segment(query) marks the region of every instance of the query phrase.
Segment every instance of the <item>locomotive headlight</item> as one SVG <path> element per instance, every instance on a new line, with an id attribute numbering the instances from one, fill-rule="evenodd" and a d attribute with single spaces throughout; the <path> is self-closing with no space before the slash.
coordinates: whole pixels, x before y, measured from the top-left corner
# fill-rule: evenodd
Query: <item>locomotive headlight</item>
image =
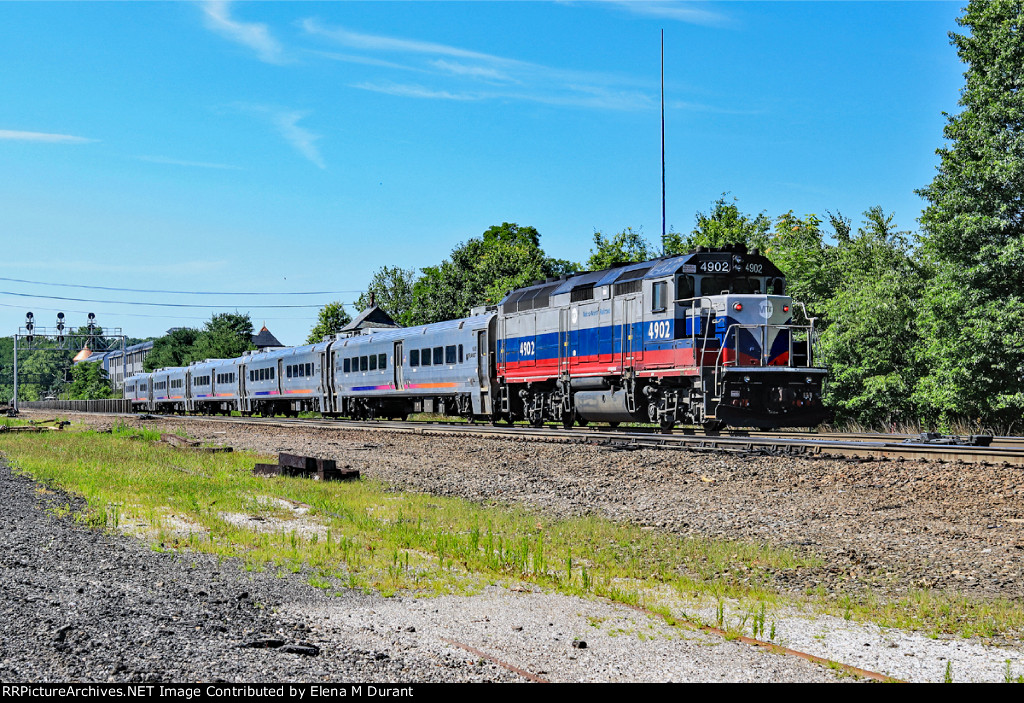
<path id="1" fill-rule="evenodd" d="M 733 307 L 735 311 L 739 312 L 742 311 L 743 307 L 741 303 L 740 302 L 736 302 Z"/>
<path id="2" fill-rule="evenodd" d="M 752 378 L 748 375 L 747 375 L 743 377 L 744 384 L 745 383 L 750 383 L 751 379 Z"/>
<path id="3" fill-rule="evenodd" d="M 812 384 L 813 382 L 813 377 L 809 376 L 807 376 L 805 380 L 807 384 Z"/>

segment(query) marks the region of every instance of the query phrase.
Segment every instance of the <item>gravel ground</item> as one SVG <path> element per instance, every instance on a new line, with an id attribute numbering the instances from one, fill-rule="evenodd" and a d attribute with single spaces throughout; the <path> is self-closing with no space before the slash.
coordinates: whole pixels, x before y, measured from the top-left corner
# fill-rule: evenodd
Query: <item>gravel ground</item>
<path id="1" fill-rule="evenodd" d="M 2 619 L 25 629 L 4 637 L 0 679 L 128 678 L 152 674 L 172 679 L 307 680 L 320 675 L 382 681 L 515 680 L 505 669 L 470 664 L 474 657 L 443 642 L 442 637 L 462 641 L 548 679 L 565 681 L 718 680 L 827 680 L 835 677 L 827 669 L 695 632 L 670 629 L 635 611 L 561 597 L 493 589 L 476 598 L 384 599 L 354 594 L 328 599 L 299 580 L 275 579 L 213 564 L 198 556 L 157 554 L 128 540 L 90 533 L 47 517 L 37 526 L 39 542 L 3 551 L 0 578 L 19 584 L 15 602 L 0 600 Z M 643 449 L 622 452 L 594 446 L 376 432 L 232 426 L 180 417 L 145 422 L 171 431 L 185 425 L 191 435 L 261 452 L 287 451 L 329 457 L 369 475 L 411 490 L 522 504 L 556 514 L 596 513 L 682 533 L 762 541 L 808 551 L 824 559 L 823 568 L 776 574 L 777 586 L 799 592 L 816 586 L 829 591 L 868 589 L 895 596 L 916 585 L 943 588 L 978 596 L 1022 597 L 1024 534 L 1024 486 L 1016 469 L 910 462 L 748 457 Z M 800 613 L 776 613 L 777 637 L 784 645 L 909 680 L 941 681 L 949 662 L 955 681 L 1002 681 L 1008 659 L 1014 676 L 1024 673 L 1024 654 L 1015 646 L 999 648 L 961 639 L 936 639 Z M 98 611 L 103 622 L 117 615 L 127 594 L 96 574 L 95 559 L 84 559 L 75 588 L 106 589 L 102 606 L 75 606 L 58 617 L 50 606 L 22 613 L 25 603 L 65 602 L 55 595 L 76 570 L 65 568 L 60 583 L 45 582 L 46 570 L 16 565 L 51 553 L 68 540 L 44 536 L 56 529 L 71 529 L 79 540 L 114 540 L 103 557 L 144 584 L 130 607 L 149 600 L 156 604 L 136 629 L 98 631 L 73 648 L 115 653 L 134 662 L 121 672 L 109 655 L 97 669 L 69 669 L 62 648 L 79 629 L 55 634 L 76 615 Z M 156 672 L 144 667 L 147 635 L 157 644 L 194 633 L 181 622 L 219 623 L 228 616 L 228 632 L 204 633 L 191 649 L 180 644 L 167 652 L 202 651 L 203 664 L 167 663 Z M 308 640 L 322 649 L 317 657 L 237 647 L 244 639 L 278 631 L 290 643 Z M 36 647 L 48 644 L 49 657 L 18 657 L 19 647 Z M 249 592 L 249 601 L 272 607 L 240 607 L 230 589 Z M 159 601 L 154 596 L 171 587 L 179 597 Z M 92 415 L 88 422 L 110 426 L 113 418 Z M 82 548 L 58 557 L 75 561 Z M 174 575 L 154 575 L 158 563 Z M 574 639 L 586 640 L 588 648 L 571 647 Z M 361 652 L 358 662 L 339 652 Z M 36 662 L 25 670 L 15 662 Z"/>

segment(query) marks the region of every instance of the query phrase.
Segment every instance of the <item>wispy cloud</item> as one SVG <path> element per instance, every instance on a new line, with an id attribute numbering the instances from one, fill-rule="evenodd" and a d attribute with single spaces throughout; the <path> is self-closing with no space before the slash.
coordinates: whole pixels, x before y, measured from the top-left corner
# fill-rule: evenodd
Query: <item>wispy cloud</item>
<path id="1" fill-rule="evenodd" d="M 367 34 L 336 26 L 326 26 L 313 19 L 306 19 L 299 24 L 308 35 L 325 39 L 351 51 L 335 57 L 351 62 L 416 72 L 426 76 L 416 84 L 383 79 L 357 81 L 350 84 L 354 88 L 410 98 L 459 101 L 508 100 L 536 102 L 544 104 L 615 110 L 639 110 L 651 108 L 657 102 L 652 98 L 651 86 L 641 86 L 631 77 L 604 73 L 566 70 L 445 44 L 400 37 Z M 364 57 L 363 53 L 384 54 L 388 59 Z M 400 55 L 403 64 L 393 60 Z"/>
<path id="2" fill-rule="evenodd" d="M 440 70 L 459 76 L 467 76 L 491 81 L 502 82 L 519 82 L 504 72 L 492 67 L 478 66 L 472 66 L 457 62 L 441 59 L 430 61 L 430 65 Z"/>
<path id="3" fill-rule="evenodd" d="M 206 0 L 202 6 L 206 27 L 230 40 L 253 49 L 262 61 L 273 64 L 283 64 L 287 62 L 282 45 L 273 37 L 265 24 L 238 21 L 231 17 L 229 3 L 225 0 Z"/>
<path id="4" fill-rule="evenodd" d="M 322 36 L 349 48 L 400 53 L 410 53 L 449 56 L 470 59 L 479 59 L 490 61 L 510 62 L 509 60 L 488 54 L 432 42 L 379 35 L 373 35 L 355 32 L 341 27 L 325 27 L 312 18 L 301 21 L 301 27 L 309 34 Z"/>
<path id="5" fill-rule="evenodd" d="M 387 82 L 383 83 L 364 82 L 354 84 L 350 87 L 364 90 L 402 97 L 466 101 L 480 100 L 487 97 L 481 94 L 463 93 L 453 93 L 448 91 L 431 89 L 420 85 L 399 84 Z"/>
<path id="6" fill-rule="evenodd" d="M 186 166 L 194 168 L 213 168 L 237 171 L 243 170 L 241 166 L 233 166 L 229 164 L 220 164 L 210 163 L 206 161 L 186 161 L 182 159 L 170 159 L 163 156 L 135 156 L 140 161 L 147 161 L 154 164 L 166 164 L 170 166 Z"/>
<path id="7" fill-rule="evenodd" d="M 255 115 L 269 123 L 282 138 L 302 156 L 321 169 L 326 169 L 326 164 L 316 143 L 323 137 L 299 125 L 299 122 L 311 113 L 307 111 L 294 110 L 277 106 L 245 103 L 233 103 L 224 107 L 231 110 Z"/>
<path id="8" fill-rule="evenodd" d="M 608 4 L 616 6 L 633 14 L 706 26 L 722 27 L 732 24 L 732 19 L 723 13 L 705 9 L 695 2 L 680 2 L 676 0 L 613 0 Z"/>
<path id="9" fill-rule="evenodd" d="M 26 141 L 52 143 L 91 143 L 99 140 L 70 135 L 10 130 L 0 130 L 0 139 L 7 140 Z"/>
<path id="10" fill-rule="evenodd" d="M 305 117 L 308 113 L 296 111 L 288 111 L 286 112 L 277 112 L 272 115 L 273 122 L 284 139 L 302 155 L 321 169 L 325 169 L 326 165 L 316 145 L 321 136 L 314 133 L 298 125 L 299 120 Z"/>

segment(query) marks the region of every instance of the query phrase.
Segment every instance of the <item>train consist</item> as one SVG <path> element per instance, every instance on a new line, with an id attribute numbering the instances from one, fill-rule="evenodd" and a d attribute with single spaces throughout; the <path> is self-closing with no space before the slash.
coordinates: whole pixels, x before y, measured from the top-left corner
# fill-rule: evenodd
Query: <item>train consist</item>
<path id="1" fill-rule="evenodd" d="M 651 422 L 667 429 L 680 422 L 717 429 L 727 425 L 766 428 L 815 425 L 828 417 L 820 397 L 826 370 L 815 365 L 813 355 L 814 319 L 794 325 L 795 302 L 785 294 L 784 276 L 764 255 L 738 247 L 712 249 L 545 280 L 512 291 L 495 307 L 474 309 L 471 317 L 411 328 L 375 329 L 329 337 L 313 345 L 250 353 L 236 359 L 214 359 L 128 378 L 124 394 L 139 411 L 191 413 L 296 414 L 301 411 L 356 418 L 403 418 L 412 413 L 429 412 L 493 421 L 558 422 L 567 427 L 595 422 Z"/>

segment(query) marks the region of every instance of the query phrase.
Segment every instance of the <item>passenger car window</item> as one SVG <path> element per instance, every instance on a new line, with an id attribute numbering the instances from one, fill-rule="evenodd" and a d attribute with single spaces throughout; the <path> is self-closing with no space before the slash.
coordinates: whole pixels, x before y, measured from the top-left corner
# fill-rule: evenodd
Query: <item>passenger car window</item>
<path id="1" fill-rule="evenodd" d="M 387 368 L 387 354 L 378 354 L 378 367 L 383 370 Z"/>
<path id="2" fill-rule="evenodd" d="M 377 370 L 377 355 L 369 355 L 369 370 Z"/>
<path id="3" fill-rule="evenodd" d="M 427 366 L 431 365 L 431 350 L 428 348 L 421 350 L 421 363 L 423 366 Z"/>
<path id="4" fill-rule="evenodd" d="M 443 364 L 443 347 L 439 346 L 434 348 L 433 349 L 433 365 L 439 365 Z"/>
<path id="5" fill-rule="evenodd" d="M 445 364 L 456 364 L 456 345 L 450 345 L 445 347 Z"/>
<path id="6" fill-rule="evenodd" d="M 419 365 L 419 350 L 410 350 L 410 366 L 414 367 Z"/>

